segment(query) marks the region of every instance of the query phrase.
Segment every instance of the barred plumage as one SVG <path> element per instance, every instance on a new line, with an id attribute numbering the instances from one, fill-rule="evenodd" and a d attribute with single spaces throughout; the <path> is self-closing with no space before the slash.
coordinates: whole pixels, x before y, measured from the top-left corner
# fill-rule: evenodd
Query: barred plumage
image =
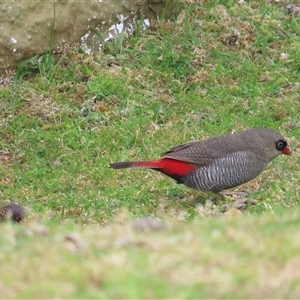
<path id="1" fill-rule="evenodd" d="M 162 158 L 154 161 L 140 162 L 123 162 L 110 164 L 110 167 L 117 169 L 133 167 L 144 167 L 153 169 L 161 172 L 175 179 L 178 183 L 182 183 L 191 188 L 203 191 L 211 191 L 216 193 L 226 189 L 232 188 L 247 182 L 259 175 L 270 162 L 280 154 L 292 155 L 286 141 L 280 134 L 273 130 L 265 128 L 256 128 L 247 130 L 239 134 L 229 134 L 201 141 L 188 143 L 175 147 L 163 154 Z"/>

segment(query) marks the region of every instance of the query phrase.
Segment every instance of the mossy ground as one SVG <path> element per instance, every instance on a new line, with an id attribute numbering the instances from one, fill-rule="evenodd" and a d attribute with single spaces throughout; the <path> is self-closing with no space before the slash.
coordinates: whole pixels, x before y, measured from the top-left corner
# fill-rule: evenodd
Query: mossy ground
<path id="1" fill-rule="evenodd" d="M 0 123 L 1 129 L 0 152 L 1 203 L 18 203 L 26 207 L 29 216 L 20 227 L 8 224 L 2 226 L 1 251 L 1 284 L 2 296 L 14 298 L 30 297 L 115 298 L 172 298 L 291 297 L 299 295 L 298 256 L 299 182 L 299 79 L 300 35 L 299 16 L 289 16 L 281 3 L 217 1 L 204 1 L 185 5 L 184 11 L 174 20 L 152 21 L 150 28 L 143 33 L 138 25 L 134 37 L 122 36 L 104 47 L 103 52 L 89 56 L 81 52 L 77 46 L 66 47 L 63 53 L 55 56 L 45 55 L 40 63 L 28 62 L 16 73 L 16 83 L 3 85 L 0 91 Z M 187 188 L 158 173 L 147 170 L 110 170 L 108 163 L 125 160 L 144 160 L 156 158 L 177 144 L 233 132 L 239 132 L 252 127 L 270 127 L 282 133 L 288 140 L 293 152 L 293 157 L 279 156 L 260 177 L 234 190 L 248 192 L 259 204 L 249 208 L 242 217 L 233 220 L 211 219 L 211 213 L 218 213 L 223 203 L 207 208 L 201 206 L 211 196 Z M 168 231 L 161 233 L 134 233 L 131 229 L 131 220 L 145 216 L 159 217 L 168 224 Z M 67 238 L 71 231 L 77 233 L 80 246 Z M 121 237 L 125 239 L 125 245 L 117 243 Z"/>

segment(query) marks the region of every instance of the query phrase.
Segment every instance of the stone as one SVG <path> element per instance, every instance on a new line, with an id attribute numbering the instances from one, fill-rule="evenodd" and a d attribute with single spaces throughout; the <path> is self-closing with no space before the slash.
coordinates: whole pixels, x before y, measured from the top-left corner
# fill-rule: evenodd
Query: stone
<path id="1" fill-rule="evenodd" d="M 14 70 L 19 62 L 25 59 L 30 58 L 36 55 L 41 55 L 50 49 L 56 52 L 63 48 L 64 44 L 72 44 L 78 42 L 87 43 L 86 51 L 91 51 L 90 45 L 97 30 L 105 41 L 116 36 L 122 32 L 132 33 L 134 29 L 134 21 L 142 15 L 148 18 L 150 14 L 155 15 L 154 12 L 161 12 L 164 7 L 163 0 L 109 0 L 87 1 L 58 0 L 56 1 L 24 1 L 0 2 L 0 74 L 4 74 L 5 71 Z M 173 1 L 169 1 L 167 5 L 172 6 Z"/>

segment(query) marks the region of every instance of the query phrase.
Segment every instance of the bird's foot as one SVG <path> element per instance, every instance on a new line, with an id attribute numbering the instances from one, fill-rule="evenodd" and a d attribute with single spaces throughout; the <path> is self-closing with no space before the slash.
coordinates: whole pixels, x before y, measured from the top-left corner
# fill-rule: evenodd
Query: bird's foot
<path id="1" fill-rule="evenodd" d="M 242 211 L 249 207 L 250 206 L 256 206 L 257 202 L 256 200 L 249 198 L 242 198 L 244 199 L 239 199 L 235 200 L 234 206 L 235 208 L 240 210 Z"/>
<path id="2" fill-rule="evenodd" d="M 226 196 L 231 198 L 232 201 L 234 201 L 234 203 L 233 207 L 239 210 L 243 211 L 250 206 L 255 206 L 257 203 L 257 201 L 248 197 L 248 194 L 244 192 L 235 192 L 227 191 L 223 191 L 218 194 L 220 194 L 226 197 Z M 230 209 L 229 205 L 225 204 L 222 208 L 222 212 L 225 212 Z"/>

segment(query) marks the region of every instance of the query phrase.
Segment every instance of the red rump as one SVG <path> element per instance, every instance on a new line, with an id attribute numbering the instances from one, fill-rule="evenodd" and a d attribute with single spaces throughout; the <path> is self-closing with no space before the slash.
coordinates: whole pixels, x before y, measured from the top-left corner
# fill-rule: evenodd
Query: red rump
<path id="1" fill-rule="evenodd" d="M 134 162 L 132 163 L 133 167 L 143 167 L 155 169 L 171 177 L 183 177 L 188 173 L 195 171 L 195 169 L 193 166 L 186 162 L 172 159 L 168 158 L 163 158 L 163 159 L 145 162 Z"/>

